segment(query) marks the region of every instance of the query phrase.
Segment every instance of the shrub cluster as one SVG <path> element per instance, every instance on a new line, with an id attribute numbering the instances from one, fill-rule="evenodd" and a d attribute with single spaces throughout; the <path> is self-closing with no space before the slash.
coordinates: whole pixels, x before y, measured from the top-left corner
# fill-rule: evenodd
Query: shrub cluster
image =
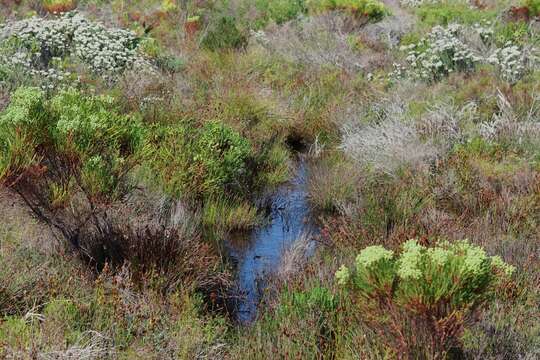
<path id="1" fill-rule="evenodd" d="M 308 6 L 315 11 L 344 10 L 359 16 L 364 16 L 370 19 L 378 20 L 387 14 L 388 11 L 383 3 L 377 0 L 308 0 Z"/>
<path id="2" fill-rule="evenodd" d="M 428 81 L 437 80 L 455 71 L 470 71 L 481 60 L 465 42 L 460 37 L 463 29 L 461 25 L 454 24 L 447 27 L 435 26 L 427 36 L 419 42 L 401 48 L 408 51 L 406 59 L 412 75 Z"/>
<path id="3" fill-rule="evenodd" d="M 471 244 L 467 241 L 441 242 L 436 246 L 429 248 L 419 244 L 417 240 L 410 240 L 403 245 L 402 252 L 398 254 L 379 245 L 367 247 L 356 258 L 355 267 L 352 271 L 343 265 L 336 274 L 337 282 L 350 290 L 350 295 L 359 298 L 359 305 L 375 316 L 368 319 L 394 347 L 413 358 L 442 358 L 453 348 L 459 345 L 459 336 L 462 332 L 464 323 L 493 296 L 496 289 L 506 283 L 514 271 L 513 267 L 503 262 L 499 256 L 491 257 L 481 248 Z"/>
<path id="4" fill-rule="evenodd" d="M 149 166 L 168 192 L 175 195 L 190 198 L 200 198 L 207 195 L 219 195 L 228 190 L 233 192 L 239 191 L 248 179 L 249 168 L 248 164 L 251 157 L 252 150 L 250 142 L 232 129 L 217 121 L 211 121 L 201 128 L 197 128 L 189 124 L 184 124 L 156 129 L 154 133 L 154 140 L 160 146 L 155 146 L 150 156 Z"/>
<path id="5" fill-rule="evenodd" d="M 68 68 L 70 60 L 81 63 L 87 67 L 93 74 L 104 78 L 109 81 L 113 80 L 126 69 L 131 67 L 136 63 L 144 63 L 137 51 L 138 40 L 133 32 L 120 29 L 109 29 L 101 24 L 90 21 L 80 14 L 75 12 L 71 12 L 50 19 L 46 18 L 34 17 L 0 25 L 0 58 L 6 69 L 13 73 L 24 72 L 42 79 L 45 86 L 51 88 L 59 82 L 68 82 L 73 79 Z"/>
<path id="6" fill-rule="evenodd" d="M 536 62 L 536 57 L 533 49 L 522 47 L 507 41 L 504 46 L 500 48 L 495 47 L 494 38 L 494 32 L 489 22 L 485 25 L 477 24 L 470 28 L 457 24 L 451 24 L 446 27 L 435 26 L 427 36 L 416 43 L 410 45 L 402 46 L 401 50 L 407 51 L 406 68 L 399 64 L 394 64 L 395 70 L 391 75 L 396 76 L 407 76 L 428 81 L 437 81 L 453 72 L 466 72 L 471 71 L 479 64 L 491 64 L 495 66 L 500 77 L 510 83 L 515 83 L 524 76 L 528 67 L 532 67 Z"/>
<path id="7" fill-rule="evenodd" d="M 138 118 L 119 114 L 111 98 L 104 96 L 87 96 L 73 89 L 64 90 L 49 100 L 39 88 L 21 87 L 12 94 L 11 103 L 0 116 L 0 183 L 18 193 L 38 218 L 48 224 L 65 240 L 86 257 L 85 241 L 93 237 L 101 238 L 111 230 L 107 212 L 109 205 L 125 196 L 132 189 L 128 176 L 132 168 L 139 163 L 141 150 L 144 144 L 145 130 Z"/>
<path id="8" fill-rule="evenodd" d="M 103 198 L 114 198 L 121 190 L 120 180 L 125 174 L 127 169 L 133 166 L 131 160 L 143 143 L 144 130 L 138 119 L 118 114 L 115 110 L 112 99 L 104 96 L 88 97 L 73 89 L 62 91 L 50 100 L 46 99 L 43 91 L 37 88 L 28 88 L 22 87 L 13 93 L 11 103 L 0 118 L 0 182 L 14 187 L 20 182 L 38 181 L 43 174 L 53 176 L 45 185 L 49 188 L 52 204 L 69 196 L 73 187 L 80 186 L 90 197 Z"/>
<path id="9" fill-rule="evenodd" d="M 525 61 L 528 56 L 525 53 L 520 47 L 508 41 L 504 46 L 504 47 L 495 49 L 493 53 L 487 58 L 487 62 L 497 67 L 501 78 L 510 83 L 516 83 L 521 78 L 522 78 L 526 70 Z"/>

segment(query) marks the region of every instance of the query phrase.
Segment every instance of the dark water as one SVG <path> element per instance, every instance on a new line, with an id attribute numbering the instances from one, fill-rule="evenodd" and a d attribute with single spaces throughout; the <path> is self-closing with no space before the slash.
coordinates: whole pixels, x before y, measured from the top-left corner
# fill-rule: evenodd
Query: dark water
<path id="1" fill-rule="evenodd" d="M 280 187 L 272 197 L 271 207 L 268 224 L 257 229 L 250 233 L 233 236 L 228 243 L 230 255 L 238 262 L 237 277 L 237 285 L 241 296 L 237 303 L 236 315 L 238 323 L 247 324 L 256 319 L 259 301 L 264 290 L 264 278 L 277 270 L 280 264 L 284 252 L 288 249 L 304 234 L 314 234 L 314 228 L 309 219 L 309 208 L 307 198 L 307 183 L 308 169 L 304 159 L 299 158 L 296 163 L 296 170 L 293 179 Z"/>

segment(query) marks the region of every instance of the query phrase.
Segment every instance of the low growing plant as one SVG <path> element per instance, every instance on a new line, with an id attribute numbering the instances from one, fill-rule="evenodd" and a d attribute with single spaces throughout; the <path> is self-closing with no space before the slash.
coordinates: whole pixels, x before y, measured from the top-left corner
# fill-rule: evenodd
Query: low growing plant
<path id="1" fill-rule="evenodd" d="M 202 47 L 210 50 L 235 49 L 245 47 L 247 44 L 247 36 L 241 32 L 237 26 L 235 17 L 223 16 L 212 21 L 208 28 L 201 38 L 200 43 Z"/>
<path id="2" fill-rule="evenodd" d="M 308 0 L 308 4 L 309 8 L 315 11 L 327 11 L 338 10 L 347 11 L 353 14 L 366 17 L 374 20 L 378 20 L 385 16 L 388 12 L 385 6 L 381 1 L 375 0 Z"/>
<path id="3" fill-rule="evenodd" d="M 525 0 L 524 2 L 524 6 L 528 8 L 531 16 L 538 16 L 540 13 L 540 1 L 538 0 Z"/>
<path id="4" fill-rule="evenodd" d="M 419 244 L 417 240 L 410 240 L 403 245 L 401 253 L 397 254 L 380 246 L 370 246 L 361 251 L 357 257 L 354 270 L 343 266 L 336 274 L 337 282 L 348 290 L 350 295 L 357 299 L 366 320 L 377 329 L 390 347 L 399 354 L 406 354 L 407 358 L 422 359 L 443 359 L 461 345 L 459 338 L 467 321 L 473 321 L 476 312 L 485 307 L 496 291 L 507 282 L 514 271 L 513 267 L 503 262 L 500 257 L 487 255 L 483 249 L 464 240 L 451 243 L 447 242 L 440 242 L 435 246 L 429 248 Z"/>
<path id="5" fill-rule="evenodd" d="M 153 136 L 155 142 L 148 165 L 162 184 L 168 193 L 177 196 L 196 198 L 213 195 L 219 195 L 226 191 L 235 192 L 241 189 L 248 177 L 248 163 L 252 151 L 250 142 L 234 130 L 219 122 L 208 122 L 203 128 L 197 128 L 187 122 L 174 126 L 164 127 L 156 129 Z"/>

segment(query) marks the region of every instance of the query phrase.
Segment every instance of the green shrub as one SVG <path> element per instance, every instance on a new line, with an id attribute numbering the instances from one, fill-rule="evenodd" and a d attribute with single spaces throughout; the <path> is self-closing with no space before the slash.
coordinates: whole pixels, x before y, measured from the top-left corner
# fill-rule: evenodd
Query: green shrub
<path id="1" fill-rule="evenodd" d="M 13 187 L 20 178 L 40 174 L 51 177 L 46 185 L 53 193 L 55 188 L 65 189 L 75 182 L 91 197 L 112 199 L 119 194 L 122 179 L 128 169 L 134 164 L 130 161 L 142 144 L 144 133 L 141 123 L 137 119 L 117 113 L 111 98 L 100 96 L 87 96 L 73 89 L 63 91 L 50 100 L 46 100 L 43 92 L 36 88 L 27 88 L 23 87 L 14 92 L 10 105 L 0 116 L 0 181 Z"/>
<path id="2" fill-rule="evenodd" d="M 301 13 L 305 13 L 307 9 L 304 0 L 257 0 L 257 8 L 266 13 L 268 17 L 276 23 L 280 24 L 298 17 Z"/>
<path id="3" fill-rule="evenodd" d="M 507 281 L 515 268 L 504 263 L 501 258 L 488 256 L 482 248 L 472 245 L 467 241 L 458 241 L 453 243 L 441 242 L 435 247 L 428 248 L 421 245 L 415 240 L 410 240 L 403 245 L 403 251 L 397 255 L 381 246 L 371 246 L 366 248 L 357 256 L 354 271 L 343 266 L 336 274 L 339 285 L 347 285 L 351 295 L 359 299 L 359 303 L 366 315 L 366 319 L 385 334 L 385 341 L 396 350 L 415 358 L 443 358 L 451 350 L 459 345 L 459 336 L 462 332 L 465 321 L 472 320 L 475 310 L 482 308 L 493 295 L 495 291 Z"/>
<path id="4" fill-rule="evenodd" d="M 65 238 L 67 244 L 77 251 L 83 259 L 95 262 L 101 249 L 107 249 L 107 254 L 114 254 L 118 249 L 104 246 L 100 241 L 110 242 L 114 239 L 127 239 L 127 235 L 116 237 L 105 233 L 112 229 L 108 212 L 112 210 L 111 204 L 119 201 L 132 190 L 131 170 L 140 163 L 144 147 L 145 130 L 139 118 L 119 114 L 111 98 L 102 96 L 87 96 L 73 89 L 63 91 L 49 101 L 40 89 L 23 87 L 14 92 L 11 102 L 5 111 L 0 114 L 0 184 L 9 187 L 18 193 L 33 213 Z M 90 255 L 89 248 L 97 251 Z M 124 259 L 121 253 L 118 258 Z"/>
<path id="5" fill-rule="evenodd" d="M 153 150 L 148 164 L 153 173 L 151 177 L 157 176 L 167 192 L 175 196 L 179 196 L 195 198 L 221 194 L 227 191 L 235 192 L 239 190 L 248 178 L 248 161 L 251 155 L 251 147 L 250 142 L 232 129 L 218 122 L 209 122 L 203 127 L 199 129 L 188 123 L 155 129 Z"/>
<path id="6" fill-rule="evenodd" d="M 467 24 L 471 25 L 476 23 L 480 23 L 484 20 L 492 18 L 496 16 L 498 12 L 486 10 L 478 11 L 477 9 L 473 8 L 466 2 L 457 2 L 450 1 L 441 3 L 423 5 L 415 11 L 424 24 L 429 26 L 440 25 L 447 25 L 453 23 Z"/>
<path id="7" fill-rule="evenodd" d="M 210 25 L 209 28 L 203 36 L 200 42 L 202 47 L 210 50 L 231 49 L 243 48 L 247 43 L 247 37 L 238 28 L 236 24 L 236 20 L 234 17 L 226 16 L 216 18 Z"/>
<path id="8" fill-rule="evenodd" d="M 248 141 L 235 131 L 219 122 L 209 122 L 204 127 L 197 143 L 194 160 L 200 162 L 204 169 L 206 176 L 203 187 L 211 192 L 215 192 L 224 186 L 235 186 L 243 177 L 247 175 L 246 163 L 251 151 L 251 146 Z"/>
<path id="9" fill-rule="evenodd" d="M 509 42 L 521 45 L 524 45 L 529 36 L 530 29 L 527 23 L 523 22 L 509 22 L 496 27 L 495 35 L 495 39 L 498 46 L 503 46 Z"/>
<path id="10" fill-rule="evenodd" d="M 356 15 L 360 15 L 365 16 L 371 19 L 377 20 L 385 16 L 388 12 L 384 4 L 377 0 L 308 0 L 308 7 L 314 11 L 322 11 L 341 10 L 350 12 Z"/>
<path id="11" fill-rule="evenodd" d="M 536 16 L 540 14 L 540 0 L 525 0 L 524 2 L 524 6 L 528 8 L 531 16 Z"/>

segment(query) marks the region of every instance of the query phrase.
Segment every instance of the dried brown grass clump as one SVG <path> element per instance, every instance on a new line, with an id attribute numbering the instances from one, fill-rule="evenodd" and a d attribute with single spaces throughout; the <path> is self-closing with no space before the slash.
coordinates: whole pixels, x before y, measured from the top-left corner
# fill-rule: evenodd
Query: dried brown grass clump
<path id="1" fill-rule="evenodd" d="M 77 1 L 75 0 L 44 0 L 42 5 L 45 11 L 50 12 L 48 13 L 55 14 L 62 13 L 70 11 L 76 8 L 77 6 Z"/>

